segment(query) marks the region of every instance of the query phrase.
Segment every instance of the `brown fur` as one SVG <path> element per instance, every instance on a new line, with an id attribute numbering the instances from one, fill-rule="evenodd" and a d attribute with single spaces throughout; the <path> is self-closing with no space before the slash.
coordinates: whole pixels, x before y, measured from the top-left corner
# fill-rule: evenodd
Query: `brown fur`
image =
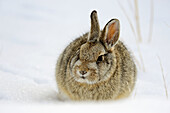
<path id="1" fill-rule="evenodd" d="M 100 41 L 97 37 L 90 34 L 93 34 L 100 28 L 95 26 L 95 27 L 91 27 L 92 31 L 78 38 L 69 44 L 60 56 L 57 62 L 56 69 L 56 79 L 58 87 L 59 92 L 59 96 L 62 98 L 66 97 L 67 99 L 76 100 L 108 100 L 117 99 L 129 96 L 133 89 L 135 84 L 136 78 L 136 67 L 134 62 L 129 52 L 125 46 L 121 41 L 117 41 L 117 43 L 109 49 L 105 46 L 104 41 Z M 90 81 L 95 81 L 92 85 L 85 82 L 79 82 L 74 79 L 79 77 L 75 73 L 78 71 L 83 71 L 81 70 L 91 73 L 85 78 Z M 103 56 L 108 62 L 103 61 L 98 64 L 96 62 L 100 55 L 103 55 L 104 53 L 108 53 L 107 57 Z M 102 31 L 98 32 L 98 36 L 103 40 L 106 33 L 105 34 L 105 27 Z M 93 13 L 95 14 L 96 18 L 94 19 L 98 25 L 97 16 L 97 12 L 93 12 L 92 11 L 91 17 L 93 17 Z M 79 64 L 78 62 L 76 66 L 77 61 L 82 62 Z M 107 78 L 105 74 L 109 75 Z M 93 21 L 92 26 L 93 26 Z M 113 34 L 108 34 L 111 35 Z M 111 65 L 109 66 L 106 65 Z"/>

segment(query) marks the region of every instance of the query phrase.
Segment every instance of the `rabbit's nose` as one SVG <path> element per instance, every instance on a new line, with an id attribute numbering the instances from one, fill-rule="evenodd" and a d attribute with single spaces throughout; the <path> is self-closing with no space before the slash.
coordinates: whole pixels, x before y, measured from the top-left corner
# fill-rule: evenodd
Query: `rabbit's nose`
<path id="1" fill-rule="evenodd" d="M 84 71 L 80 71 L 79 70 L 80 74 L 84 75 L 88 72 Z"/>

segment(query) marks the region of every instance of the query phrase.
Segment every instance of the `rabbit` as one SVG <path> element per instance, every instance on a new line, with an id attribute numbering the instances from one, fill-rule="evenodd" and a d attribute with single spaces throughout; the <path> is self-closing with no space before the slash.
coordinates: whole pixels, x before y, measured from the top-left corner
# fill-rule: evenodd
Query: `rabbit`
<path id="1" fill-rule="evenodd" d="M 129 96 L 134 89 L 137 73 L 137 69 L 135 63 L 131 54 L 127 49 L 123 43 L 123 42 L 119 41 L 120 25 L 118 19 L 111 19 L 105 26 L 103 30 L 100 30 L 97 14 L 97 10 L 93 10 L 90 16 L 91 18 L 91 28 L 89 32 L 80 37 L 76 39 L 67 46 L 63 52 L 59 57 L 57 61 L 56 68 L 56 80 L 58 88 L 58 98 L 65 100 L 80 101 L 85 101 L 89 100 L 92 101 L 115 100 L 124 98 Z"/>

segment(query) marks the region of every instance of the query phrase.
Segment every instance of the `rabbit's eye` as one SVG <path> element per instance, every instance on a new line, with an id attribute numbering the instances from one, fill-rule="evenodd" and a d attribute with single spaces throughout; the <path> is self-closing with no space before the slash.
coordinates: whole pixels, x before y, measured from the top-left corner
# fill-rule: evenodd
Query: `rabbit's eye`
<path id="1" fill-rule="evenodd" d="M 100 62 L 104 60 L 104 55 L 100 55 L 97 60 L 97 62 Z"/>

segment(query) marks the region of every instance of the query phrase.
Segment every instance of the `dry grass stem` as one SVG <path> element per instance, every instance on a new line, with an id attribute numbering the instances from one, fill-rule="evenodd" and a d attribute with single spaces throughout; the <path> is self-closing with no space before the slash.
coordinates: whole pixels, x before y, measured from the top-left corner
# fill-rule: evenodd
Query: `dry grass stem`
<path id="1" fill-rule="evenodd" d="M 2 54 L 3 48 L 3 44 L 1 40 L 0 45 L 0 56 Z"/>
<path id="2" fill-rule="evenodd" d="M 137 58 L 134 56 L 135 63 L 136 63 L 140 70 L 141 69 L 142 69 L 140 64 Z"/>
<path id="3" fill-rule="evenodd" d="M 162 75 L 163 80 L 164 84 L 165 91 L 167 100 L 168 98 L 168 92 L 165 79 L 163 67 L 159 56 L 157 56 L 160 64 Z"/>
<path id="4" fill-rule="evenodd" d="M 117 1 L 119 5 L 126 17 L 130 25 L 132 31 L 136 39 L 136 36 L 137 38 L 135 31 L 135 30 L 131 21 L 128 15 L 127 14 L 127 13 L 119 1 L 117 0 Z"/>
<path id="5" fill-rule="evenodd" d="M 128 0 L 128 4 L 131 11 L 133 12 L 134 10 L 132 6 L 131 0 Z"/>
<path id="6" fill-rule="evenodd" d="M 150 2 L 151 7 L 149 8 L 151 8 L 150 11 L 151 9 L 150 14 L 151 12 L 150 17 L 150 24 L 149 29 L 148 42 L 150 43 L 152 39 L 153 26 L 154 14 L 154 9 L 153 0 L 151 0 L 151 4 Z"/>
<path id="7" fill-rule="evenodd" d="M 135 99 L 137 94 L 137 84 L 135 89 L 133 98 Z"/>
<path id="8" fill-rule="evenodd" d="M 138 0 L 134 0 L 135 8 L 135 13 L 136 27 L 138 37 L 138 41 L 141 42 L 142 42 L 141 32 L 140 27 L 139 17 L 138 4 Z"/>
<path id="9" fill-rule="evenodd" d="M 145 68 L 143 58 L 142 54 L 140 50 L 139 44 L 137 42 L 137 48 L 141 62 L 142 66 L 143 72 L 145 72 Z"/>
<path id="10" fill-rule="evenodd" d="M 170 27 L 170 25 L 166 22 L 164 20 L 164 24 L 168 27 Z"/>

